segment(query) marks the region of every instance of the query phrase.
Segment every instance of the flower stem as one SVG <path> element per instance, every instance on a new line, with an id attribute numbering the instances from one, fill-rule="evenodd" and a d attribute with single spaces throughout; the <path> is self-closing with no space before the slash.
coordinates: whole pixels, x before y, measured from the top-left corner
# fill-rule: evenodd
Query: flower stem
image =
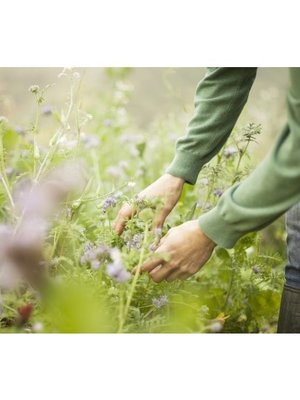
<path id="1" fill-rule="evenodd" d="M 121 319 L 120 317 L 120 323 L 118 331 L 118 333 L 122 333 L 124 325 L 126 321 L 128 315 L 129 309 L 139 276 L 141 267 L 144 260 L 145 248 L 146 242 L 147 244 L 148 225 L 146 222 L 144 233 L 143 245 L 141 249 L 138 265 L 137 265 L 134 277 L 132 282 L 127 300 L 122 317 Z"/>

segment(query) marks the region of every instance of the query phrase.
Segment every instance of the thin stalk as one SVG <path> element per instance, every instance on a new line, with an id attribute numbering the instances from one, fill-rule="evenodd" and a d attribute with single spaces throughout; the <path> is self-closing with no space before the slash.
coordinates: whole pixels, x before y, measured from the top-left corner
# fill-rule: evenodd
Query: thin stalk
<path id="1" fill-rule="evenodd" d="M 223 312 L 225 313 L 228 303 L 231 292 L 232 289 L 235 276 L 235 270 L 233 267 L 231 277 L 228 290 L 226 298 L 224 304 L 223 308 Z"/>
<path id="2" fill-rule="evenodd" d="M 247 151 L 248 147 L 250 143 L 250 141 L 247 141 L 247 143 L 245 147 L 242 151 L 239 152 L 239 157 L 235 171 L 234 177 L 232 183 L 233 185 L 236 181 L 240 166 L 242 160 Z"/>
<path id="3" fill-rule="evenodd" d="M 136 268 L 135 274 L 132 282 L 127 300 L 125 306 L 123 315 L 120 321 L 119 330 L 118 328 L 118 333 L 121 333 L 122 331 L 128 315 L 129 309 L 132 299 L 136 286 L 140 274 L 140 270 L 143 262 L 145 251 L 145 246 L 147 242 L 148 230 L 148 224 L 146 223 L 144 234 L 143 246 L 142 246 L 138 264 Z"/>
<path id="4" fill-rule="evenodd" d="M 10 202 L 12 207 L 15 208 L 15 206 L 11 193 L 5 169 L 4 152 L 3 144 L 2 139 L 2 132 L 0 135 L 0 166 L 1 176 L 0 176 L 8 198 Z"/>

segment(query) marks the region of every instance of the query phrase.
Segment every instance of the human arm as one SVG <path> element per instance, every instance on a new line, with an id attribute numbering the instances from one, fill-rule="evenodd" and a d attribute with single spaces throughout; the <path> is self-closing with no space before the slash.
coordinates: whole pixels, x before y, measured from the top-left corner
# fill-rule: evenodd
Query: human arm
<path id="1" fill-rule="evenodd" d="M 246 102 L 256 74 L 256 68 L 208 68 L 205 76 L 197 86 L 195 98 L 195 110 L 194 115 L 187 127 L 186 135 L 177 141 L 175 158 L 167 169 L 165 174 L 141 192 L 137 197 L 145 199 L 152 199 L 159 198 L 163 200 L 163 207 L 159 209 L 154 223 L 155 227 L 161 227 L 168 215 L 175 206 L 181 194 L 184 182 L 194 184 L 202 166 L 212 158 L 221 148 L 230 134 Z M 119 212 L 114 224 L 115 233 L 121 234 L 126 226 L 126 222 L 136 213 L 133 205 L 125 203 Z"/>

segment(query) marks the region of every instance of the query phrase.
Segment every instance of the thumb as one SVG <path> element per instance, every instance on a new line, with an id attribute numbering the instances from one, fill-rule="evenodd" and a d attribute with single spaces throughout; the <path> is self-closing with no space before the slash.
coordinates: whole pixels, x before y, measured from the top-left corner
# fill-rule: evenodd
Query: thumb
<path id="1" fill-rule="evenodd" d="M 119 235 L 121 235 L 125 228 L 127 221 L 133 217 L 135 213 L 135 212 L 134 208 L 129 204 L 127 203 L 123 205 L 123 206 L 120 210 L 115 220 L 112 225 L 115 232 Z"/>

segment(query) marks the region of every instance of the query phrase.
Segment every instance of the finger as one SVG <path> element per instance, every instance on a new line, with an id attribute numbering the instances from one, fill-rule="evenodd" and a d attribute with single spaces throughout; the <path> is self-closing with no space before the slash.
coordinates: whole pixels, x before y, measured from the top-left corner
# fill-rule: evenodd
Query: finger
<path id="1" fill-rule="evenodd" d="M 160 257 L 156 257 L 156 258 L 151 259 L 147 261 L 142 265 L 141 270 L 143 272 L 148 272 L 152 271 L 152 270 L 160 265 L 161 265 L 166 262 L 165 261 L 164 259 Z"/>
<path id="2" fill-rule="evenodd" d="M 184 280 L 188 279 L 191 275 L 190 273 L 183 273 L 177 278 L 180 280 Z"/>
<path id="3" fill-rule="evenodd" d="M 176 271 L 168 276 L 166 280 L 169 282 L 172 282 L 176 280 L 184 280 L 191 276 L 191 274 L 186 272 L 184 272 Z"/>
<path id="4" fill-rule="evenodd" d="M 168 276 L 172 274 L 173 268 L 169 263 L 166 263 L 160 266 L 162 267 L 154 270 L 149 273 L 151 277 L 154 282 L 158 283 L 168 278 Z"/>
<path id="5" fill-rule="evenodd" d="M 126 225 L 127 221 L 133 217 L 136 212 L 135 209 L 129 204 L 127 203 L 123 205 L 123 206 L 119 212 L 114 222 L 113 223 L 113 228 L 118 235 L 122 234 Z"/>
<path id="6" fill-rule="evenodd" d="M 179 271 L 174 271 L 176 272 L 171 273 L 166 277 L 166 281 L 171 282 L 176 281 L 174 280 L 179 279 L 180 273 Z"/>

